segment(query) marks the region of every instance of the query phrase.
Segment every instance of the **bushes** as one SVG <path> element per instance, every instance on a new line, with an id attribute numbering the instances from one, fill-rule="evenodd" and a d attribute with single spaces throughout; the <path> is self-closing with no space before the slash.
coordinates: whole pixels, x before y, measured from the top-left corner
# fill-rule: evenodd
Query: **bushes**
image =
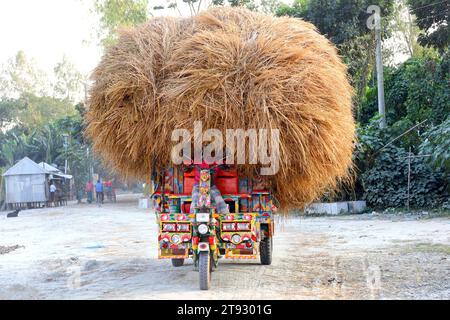
<path id="1" fill-rule="evenodd" d="M 388 128 L 380 131 L 377 120 L 377 89 L 375 84 L 366 90 L 366 94 L 361 104 L 360 126 L 358 130 L 358 144 L 355 160 L 358 175 L 355 185 L 356 197 L 365 199 L 371 207 L 403 207 L 407 205 L 408 167 L 408 153 L 409 147 L 414 155 L 432 155 L 411 159 L 410 207 L 443 207 L 449 198 L 450 146 L 450 98 L 448 90 L 450 57 L 448 52 L 439 57 L 433 50 L 427 50 L 423 56 L 410 59 L 397 68 L 387 68 L 385 74 L 385 93 Z M 423 123 L 394 141 L 394 139 L 419 123 Z"/>
<path id="2" fill-rule="evenodd" d="M 387 146 L 375 159 L 372 167 L 362 174 L 361 178 L 365 191 L 363 197 L 371 207 L 403 207 L 407 205 L 408 191 L 408 154 L 404 149 L 393 146 Z M 433 172 L 430 167 L 426 164 L 423 158 L 411 158 L 410 195 L 410 207 L 440 207 L 446 199 L 446 182 L 443 175 L 440 171 Z"/>
<path id="3" fill-rule="evenodd" d="M 407 138 L 401 139 L 387 146 L 385 145 L 396 137 L 397 128 L 393 127 L 382 131 L 378 130 L 378 123 L 375 119 L 367 125 L 358 129 L 359 140 L 355 157 L 355 162 L 358 169 L 358 176 L 355 184 L 357 196 L 367 201 L 368 205 L 372 207 L 403 207 L 407 206 L 408 190 L 408 151 L 402 145 Z M 425 207 L 442 207 L 448 197 L 448 180 L 441 166 L 433 167 L 429 165 L 430 159 L 426 157 L 411 158 L 410 195 L 410 206 L 418 208 Z M 433 131 L 429 136 L 435 136 L 439 131 Z"/>
<path id="4" fill-rule="evenodd" d="M 431 154 L 431 157 L 427 158 L 429 163 L 435 168 L 444 170 L 448 175 L 450 172 L 450 114 L 446 120 L 439 125 L 434 126 L 427 131 L 423 136 L 424 140 L 420 146 L 420 152 L 423 154 Z"/>

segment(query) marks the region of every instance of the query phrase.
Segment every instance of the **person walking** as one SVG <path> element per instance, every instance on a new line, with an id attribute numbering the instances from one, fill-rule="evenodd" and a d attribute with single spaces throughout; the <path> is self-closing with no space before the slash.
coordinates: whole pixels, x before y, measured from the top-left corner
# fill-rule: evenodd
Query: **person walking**
<path id="1" fill-rule="evenodd" d="M 94 185 L 92 181 L 90 180 L 89 180 L 86 185 L 85 189 L 87 196 L 87 201 L 89 204 L 92 203 L 93 199 L 93 195 Z"/>
<path id="2" fill-rule="evenodd" d="M 99 179 L 96 184 L 95 186 L 96 192 L 96 200 L 98 204 L 103 204 L 104 196 L 103 189 L 104 191 L 103 184 Z"/>

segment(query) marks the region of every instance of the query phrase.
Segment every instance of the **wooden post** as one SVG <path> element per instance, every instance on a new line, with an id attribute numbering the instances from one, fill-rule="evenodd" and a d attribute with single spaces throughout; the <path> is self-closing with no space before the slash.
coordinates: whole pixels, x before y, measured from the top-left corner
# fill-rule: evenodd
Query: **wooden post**
<path id="1" fill-rule="evenodd" d="M 408 178 L 407 195 L 407 209 L 409 212 L 410 206 L 410 182 L 411 164 L 411 147 L 409 147 L 408 158 Z"/>

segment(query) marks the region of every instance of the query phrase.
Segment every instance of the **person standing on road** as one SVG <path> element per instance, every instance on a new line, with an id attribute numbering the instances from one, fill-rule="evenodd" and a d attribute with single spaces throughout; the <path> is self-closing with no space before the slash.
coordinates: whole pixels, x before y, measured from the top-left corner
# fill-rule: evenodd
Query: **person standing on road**
<path id="1" fill-rule="evenodd" d="M 103 185 L 99 178 L 95 186 L 96 190 L 96 197 L 97 203 L 99 203 L 103 204 L 103 196 L 104 198 L 103 189 Z"/>
<path id="2" fill-rule="evenodd" d="M 51 205 L 54 205 L 55 204 L 56 196 L 56 190 L 57 190 L 55 185 L 53 181 L 52 181 L 50 186 L 49 189 L 50 193 L 50 197 Z"/>

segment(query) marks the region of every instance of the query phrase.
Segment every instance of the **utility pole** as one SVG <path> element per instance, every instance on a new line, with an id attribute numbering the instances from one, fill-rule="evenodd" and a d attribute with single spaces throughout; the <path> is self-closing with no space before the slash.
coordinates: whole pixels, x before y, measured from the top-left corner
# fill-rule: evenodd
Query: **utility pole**
<path id="1" fill-rule="evenodd" d="M 383 66 L 382 56 L 381 39 L 381 8 L 376 5 L 370 5 L 366 12 L 370 14 L 366 22 L 367 27 L 371 30 L 375 29 L 376 55 L 376 65 L 377 77 L 378 107 L 378 111 L 381 117 L 380 128 L 385 128 L 386 126 L 385 104 L 384 97 L 384 89 Z"/>
<path id="2" fill-rule="evenodd" d="M 94 170 L 93 169 L 92 160 L 90 152 L 90 148 L 88 147 L 87 146 L 86 151 L 88 166 L 88 175 L 89 181 L 93 179 Z"/>
<path id="3" fill-rule="evenodd" d="M 407 188 L 407 209 L 409 212 L 410 206 L 410 188 L 411 170 L 411 147 L 409 147 L 408 158 L 408 171 Z"/>
<path id="4" fill-rule="evenodd" d="M 378 110 L 381 117 L 380 128 L 386 128 L 385 102 L 384 97 L 384 87 L 383 64 L 382 58 L 381 35 L 381 22 L 380 15 L 376 13 L 375 18 L 375 30 L 376 52 L 376 62 L 378 97 Z"/>
<path id="5" fill-rule="evenodd" d="M 68 134 L 63 134 L 64 142 L 65 158 L 65 163 L 64 174 L 67 174 L 67 169 L 68 165 L 67 156 L 68 138 Z"/>

